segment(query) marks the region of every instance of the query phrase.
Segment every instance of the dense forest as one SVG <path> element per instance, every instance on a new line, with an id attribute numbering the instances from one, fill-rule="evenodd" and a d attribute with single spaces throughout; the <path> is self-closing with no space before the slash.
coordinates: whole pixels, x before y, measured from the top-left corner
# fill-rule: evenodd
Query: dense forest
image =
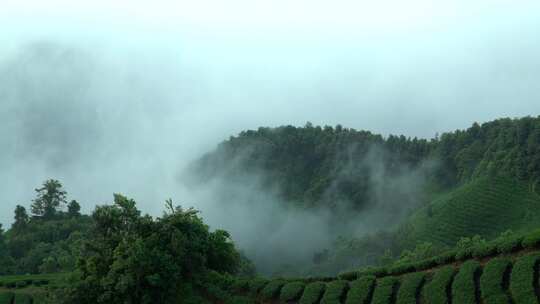
<path id="1" fill-rule="evenodd" d="M 240 178 L 247 173 L 265 173 L 263 182 L 271 186 L 279 186 L 281 195 L 288 201 L 299 203 L 306 206 L 319 206 L 345 199 L 361 210 L 369 201 L 369 176 L 371 169 L 365 161 L 379 160 L 383 165 L 384 174 L 390 175 L 428 165 L 432 161 L 429 179 L 439 187 L 450 188 L 480 176 L 502 174 L 519 179 L 528 180 L 535 184 L 540 180 L 540 117 L 527 117 L 519 119 L 500 119 L 482 124 L 474 123 L 470 128 L 438 135 L 430 140 L 391 135 L 386 137 L 366 131 L 359 131 L 338 125 L 321 127 L 308 123 L 303 127 L 286 126 L 245 131 L 220 144 L 216 150 L 203 156 L 188 171 L 197 176 L 198 180 L 206 180 L 218 177 Z M 324 197 L 332 187 L 337 196 Z"/>

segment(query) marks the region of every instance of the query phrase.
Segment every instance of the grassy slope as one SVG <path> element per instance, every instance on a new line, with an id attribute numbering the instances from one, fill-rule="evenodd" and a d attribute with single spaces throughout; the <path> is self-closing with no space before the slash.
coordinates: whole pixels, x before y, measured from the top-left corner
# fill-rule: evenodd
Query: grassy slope
<path id="1" fill-rule="evenodd" d="M 63 284 L 67 274 L 63 273 L 54 273 L 52 274 L 17 275 L 0 276 L 0 304 L 4 304 L 2 302 L 6 295 L 10 293 L 24 295 L 32 299 L 33 304 L 44 303 L 46 297 L 47 289 L 45 288 L 61 286 Z M 27 284 L 23 287 L 12 287 L 10 285 L 19 283 L 17 282 L 24 282 Z M 23 299 L 23 297 L 19 297 L 19 299 Z M 14 304 L 18 304 L 16 300 Z"/>
<path id="2" fill-rule="evenodd" d="M 509 229 L 518 232 L 526 231 L 540 226 L 540 196 L 531 191 L 527 183 L 501 177 L 491 178 L 484 177 L 464 185 L 451 192 L 441 196 L 430 204 L 413 214 L 408 223 L 412 229 L 408 238 L 413 242 L 427 241 L 439 245 L 453 246 L 461 237 L 479 235 L 485 238 L 490 239 Z"/>

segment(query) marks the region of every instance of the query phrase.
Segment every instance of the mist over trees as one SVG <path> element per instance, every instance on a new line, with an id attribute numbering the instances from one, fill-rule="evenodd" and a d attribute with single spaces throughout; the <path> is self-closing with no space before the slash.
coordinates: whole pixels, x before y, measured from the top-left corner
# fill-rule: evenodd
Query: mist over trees
<path id="1" fill-rule="evenodd" d="M 224 211 L 229 206 L 237 206 L 235 210 L 257 206 L 257 195 L 263 203 L 285 206 L 277 211 L 264 206 L 245 214 L 254 218 L 253 212 L 264 214 L 271 210 L 276 218 L 292 218 L 298 225 L 276 222 L 265 227 L 263 222 L 251 228 L 269 236 L 269 241 L 261 245 L 255 242 L 254 247 L 267 246 L 269 249 L 251 251 L 256 262 L 265 263 L 261 251 L 272 257 L 294 250 L 274 241 L 273 235 L 281 239 L 293 235 L 310 241 L 312 246 L 316 242 L 307 231 L 326 236 L 334 241 L 318 240 L 320 248 L 304 255 L 304 260 L 320 261 L 322 256 L 344 260 L 329 268 L 331 273 L 351 263 L 357 266 L 379 263 L 378 259 L 389 247 L 395 255 L 411 244 L 402 244 L 398 229 L 405 218 L 438 195 L 480 177 L 501 175 L 530 183 L 534 192 L 540 179 L 540 117 L 526 117 L 518 119 L 505 118 L 481 124 L 474 123 L 470 128 L 441 134 L 429 140 L 391 135 L 387 137 L 340 126 L 314 126 L 308 122 L 304 127 L 286 126 L 245 131 L 224 141 L 213 151 L 200 158 L 187 169 L 184 180 L 191 187 L 203 189 L 213 183 L 220 184 L 211 196 L 226 198 L 220 202 Z M 309 223 L 309 218 L 291 216 L 295 210 L 301 210 L 319 219 L 319 225 L 303 226 L 301 222 Z M 283 263 L 272 268 L 290 269 L 298 264 L 283 258 Z M 232 223 L 227 228 L 237 236 L 239 228 Z M 272 193 L 273 199 L 262 199 Z M 329 248 L 331 253 L 323 254 Z M 286 229 L 276 234 L 278 229 Z M 280 248 L 275 253 L 272 248 Z M 304 235 L 297 231 L 306 231 Z"/>
<path id="2" fill-rule="evenodd" d="M 475 123 L 468 129 L 445 133 L 430 140 L 391 135 L 386 137 L 369 132 L 335 126 L 315 127 L 309 123 L 304 127 L 287 126 L 245 131 L 220 144 L 216 150 L 203 156 L 189 168 L 189 173 L 196 175 L 195 183 L 225 176 L 229 179 L 252 173 L 262 175 L 264 184 L 269 187 L 277 186 L 284 201 L 295 202 L 308 207 L 314 207 L 334 203 L 342 198 L 361 211 L 369 201 L 369 170 L 362 161 L 374 151 L 379 155 L 387 175 L 397 174 L 401 171 L 410 171 L 425 165 L 430 161 L 435 163 L 427 173 L 429 181 L 443 187 L 452 187 L 478 176 L 502 174 L 523 180 L 540 181 L 540 117 L 527 117 L 519 119 L 499 119 L 479 125 Z"/>

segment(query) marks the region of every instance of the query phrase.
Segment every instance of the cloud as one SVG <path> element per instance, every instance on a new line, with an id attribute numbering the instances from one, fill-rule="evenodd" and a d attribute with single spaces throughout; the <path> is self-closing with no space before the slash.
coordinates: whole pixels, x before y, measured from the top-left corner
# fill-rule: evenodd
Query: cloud
<path id="1" fill-rule="evenodd" d="M 281 1 L 263 4 L 239 0 L 227 5 L 209 1 L 175 4 L 171 2 L 113 2 L 31 1 L 26 3 L 7 1 L 0 12 L 0 145 L 0 222 L 8 226 L 16 203 L 28 205 L 33 197 L 32 190 L 48 177 L 62 180 L 69 194 L 82 202 L 84 212 L 89 212 L 97 204 L 111 201 L 113 192 L 120 192 L 135 198 L 145 212 L 159 216 L 166 197 L 197 207 L 205 206 L 192 191 L 177 183 L 178 170 L 234 133 L 263 126 L 302 125 L 307 121 L 369 130 L 386 135 L 390 133 L 424 137 L 504 116 L 538 115 L 540 111 L 540 56 L 540 11 L 536 2 L 476 1 L 447 1 L 436 7 L 426 1 L 400 2 L 385 1 L 372 7 L 365 2 Z M 213 227 L 226 225 L 206 211 Z M 283 226 L 291 226 L 296 220 L 285 220 Z M 308 217 L 304 220 L 308 226 L 314 222 Z"/>

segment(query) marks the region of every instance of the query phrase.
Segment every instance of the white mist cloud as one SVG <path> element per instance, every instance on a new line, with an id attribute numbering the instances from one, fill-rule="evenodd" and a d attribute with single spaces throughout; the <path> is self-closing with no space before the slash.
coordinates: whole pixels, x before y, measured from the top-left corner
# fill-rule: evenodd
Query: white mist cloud
<path id="1" fill-rule="evenodd" d="M 144 211 L 159 215 L 166 198 L 204 209 L 207 205 L 176 181 L 179 169 L 229 136 L 245 129 L 286 124 L 303 125 L 307 120 L 317 124 L 335 124 L 387 134 L 394 133 L 424 137 L 504 116 L 538 115 L 540 111 L 540 4 L 536 1 L 438 1 L 349 1 L 91 1 L 48 1 L 1 1 L 0 18 L 0 202 L 0 223 L 10 224 L 15 204 L 28 205 L 33 197 L 32 190 L 47 178 L 60 178 L 72 197 L 82 201 L 84 211 L 91 211 L 95 204 L 111 201 L 113 192 L 120 192 L 136 199 Z M 207 208 L 203 214 L 215 228 L 227 226 L 227 221 L 215 209 Z M 284 218 L 280 227 L 290 227 L 299 220 Z M 310 227 L 317 222 L 307 216 L 303 221 Z M 239 243 L 248 242 L 248 237 L 238 236 Z M 237 234 L 250 232 L 237 229 Z"/>

